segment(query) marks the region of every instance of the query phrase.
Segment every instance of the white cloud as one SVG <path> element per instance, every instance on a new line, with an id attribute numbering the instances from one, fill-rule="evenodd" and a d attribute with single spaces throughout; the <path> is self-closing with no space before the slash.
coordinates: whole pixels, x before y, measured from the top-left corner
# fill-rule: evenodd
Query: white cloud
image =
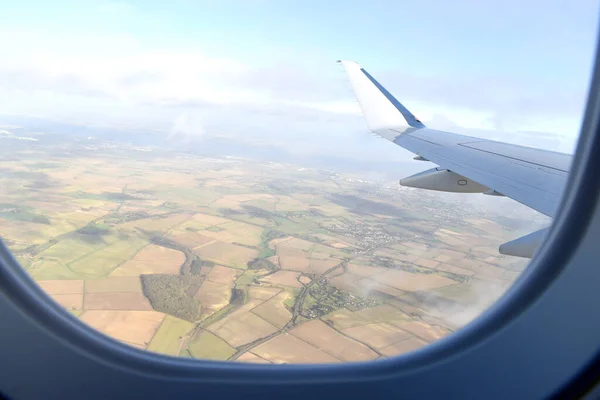
<path id="1" fill-rule="evenodd" d="M 127 35 L 62 35 L 15 28 L 0 28 L 0 53 L 4 56 L 0 68 L 0 106 L 12 112 L 60 115 L 81 118 L 95 115 L 105 121 L 129 119 L 143 125 L 161 118 L 170 131 L 174 115 L 203 115 L 202 131 L 227 128 L 251 136 L 250 129 L 261 132 L 274 129 L 269 123 L 293 133 L 298 124 L 318 135 L 338 136 L 333 130 L 347 134 L 348 129 L 358 132 L 367 132 L 364 125 L 353 125 L 360 111 L 340 68 L 338 81 L 296 63 L 258 67 L 231 58 L 217 57 L 194 50 L 180 51 L 150 47 Z M 540 100 L 540 95 L 525 96 L 510 82 L 458 82 L 383 73 L 382 81 L 410 109 L 431 127 L 478 135 L 473 129 L 503 129 L 509 132 L 498 139 L 535 146 L 539 138 L 551 149 L 566 151 L 572 148 L 580 123 L 577 112 L 582 106 L 583 100 L 573 101 L 567 106 L 561 106 L 565 99 L 550 98 Z M 103 7 L 112 12 L 132 12 L 126 3 L 104 3 Z M 523 131 L 550 132 L 556 135 L 544 137 L 537 133 L 517 133 Z M 302 123 L 306 120 L 320 121 L 313 125 Z M 473 84 L 472 90 L 464 90 L 468 84 Z"/>

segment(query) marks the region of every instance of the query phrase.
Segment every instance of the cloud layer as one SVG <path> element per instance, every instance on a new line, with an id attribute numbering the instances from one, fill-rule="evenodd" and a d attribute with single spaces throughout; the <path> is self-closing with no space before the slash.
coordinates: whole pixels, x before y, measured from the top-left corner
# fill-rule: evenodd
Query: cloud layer
<path id="1" fill-rule="evenodd" d="M 348 146 L 363 144 L 357 138 L 367 130 L 358 117 L 360 112 L 341 69 L 333 61 L 327 66 L 285 62 L 268 65 L 253 65 L 233 58 L 217 57 L 198 51 L 178 51 L 147 46 L 128 35 L 103 36 L 83 35 L 75 37 L 13 28 L 0 29 L 0 52 L 4 55 L 0 70 L 0 93 L 4 99 L 0 104 L 6 112 L 41 114 L 81 120 L 99 118 L 105 123 L 161 127 L 168 135 L 181 127 L 181 115 L 203 121 L 203 134 L 227 133 L 276 140 L 285 139 L 296 142 L 303 137 L 346 139 Z M 585 88 L 566 89 L 552 86 L 542 80 L 522 81 L 495 76 L 462 77 L 417 75 L 387 70 L 371 72 L 431 127 L 458 131 L 479 136 L 495 136 L 489 132 L 478 132 L 472 128 L 511 131 L 497 139 L 565 151 L 572 150 L 585 100 Z M 107 11 L 118 13 L 130 11 L 116 4 Z"/>

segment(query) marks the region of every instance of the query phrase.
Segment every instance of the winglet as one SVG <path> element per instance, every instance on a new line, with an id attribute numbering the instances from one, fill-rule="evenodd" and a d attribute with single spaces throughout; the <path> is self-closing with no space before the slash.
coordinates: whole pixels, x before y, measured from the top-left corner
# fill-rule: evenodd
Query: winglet
<path id="1" fill-rule="evenodd" d="M 423 128 L 426 126 L 420 121 L 375 79 L 356 62 L 350 61 L 338 60 L 344 67 L 353 88 L 354 93 L 360 105 L 367 123 L 371 131 L 376 131 L 386 129 L 396 129 L 405 130 L 410 128 L 417 129 Z"/>

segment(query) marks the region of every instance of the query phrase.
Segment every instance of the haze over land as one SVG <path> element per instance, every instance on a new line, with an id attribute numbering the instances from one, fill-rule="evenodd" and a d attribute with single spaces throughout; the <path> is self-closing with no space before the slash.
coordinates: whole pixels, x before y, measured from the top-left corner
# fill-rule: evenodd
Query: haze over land
<path id="1" fill-rule="evenodd" d="M 266 363 L 339 362 L 367 360 L 401 354 L 450 334 L 484 310 L 515 280 L 526 264 L 526 260 L 498 255 L 497 245 L 548 223 L 546 218 L 508 199 L 444 194 L 401 187 L 383 172 L 394 172 L 393 166 L 376 162 L 353 165 L 344 159 L 296 158 L 274 146 L 235 142 L 224 138 L 183 146 L 159 137 L 36 121 L 12 121 L 5 120 L 0 137 L 0 232 L 20 263 L 52 298 L 87 324 L 128 345 L 175 356 Z"/>

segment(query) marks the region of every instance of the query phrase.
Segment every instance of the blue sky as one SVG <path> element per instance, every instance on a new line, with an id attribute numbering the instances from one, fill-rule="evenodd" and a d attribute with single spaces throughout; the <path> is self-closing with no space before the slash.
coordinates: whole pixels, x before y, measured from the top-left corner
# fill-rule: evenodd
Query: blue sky
<path id="1" fill-rule="evenodd" d="M 30 114 L 116 125 L 164 127 L 166 132 L 186 121 L 188 135 L 223 134 L 292 143 L 294 149 L 308 148 L 311 137 L 323 146 L 344 140 L 348 154 L 371 152 L 373 157 L 396 157 L 396 149 L 372 143 L 358 114 L 337 58 L 356 59 L 430 126 L 445 129 L 488 129 L 509 131 L 499 138 L 568 152 L 573 147 L 583 109 L 595 42 L 598 1 L 507 1 L 483 2 L 474 0 L 440 1 L 260 0 L 180 1 L 35 1 L 0 3 L 3 25 L 0 29 L 0 51 L 7 62 L 0 67 L 0 105 L 8 113 Z"/>

